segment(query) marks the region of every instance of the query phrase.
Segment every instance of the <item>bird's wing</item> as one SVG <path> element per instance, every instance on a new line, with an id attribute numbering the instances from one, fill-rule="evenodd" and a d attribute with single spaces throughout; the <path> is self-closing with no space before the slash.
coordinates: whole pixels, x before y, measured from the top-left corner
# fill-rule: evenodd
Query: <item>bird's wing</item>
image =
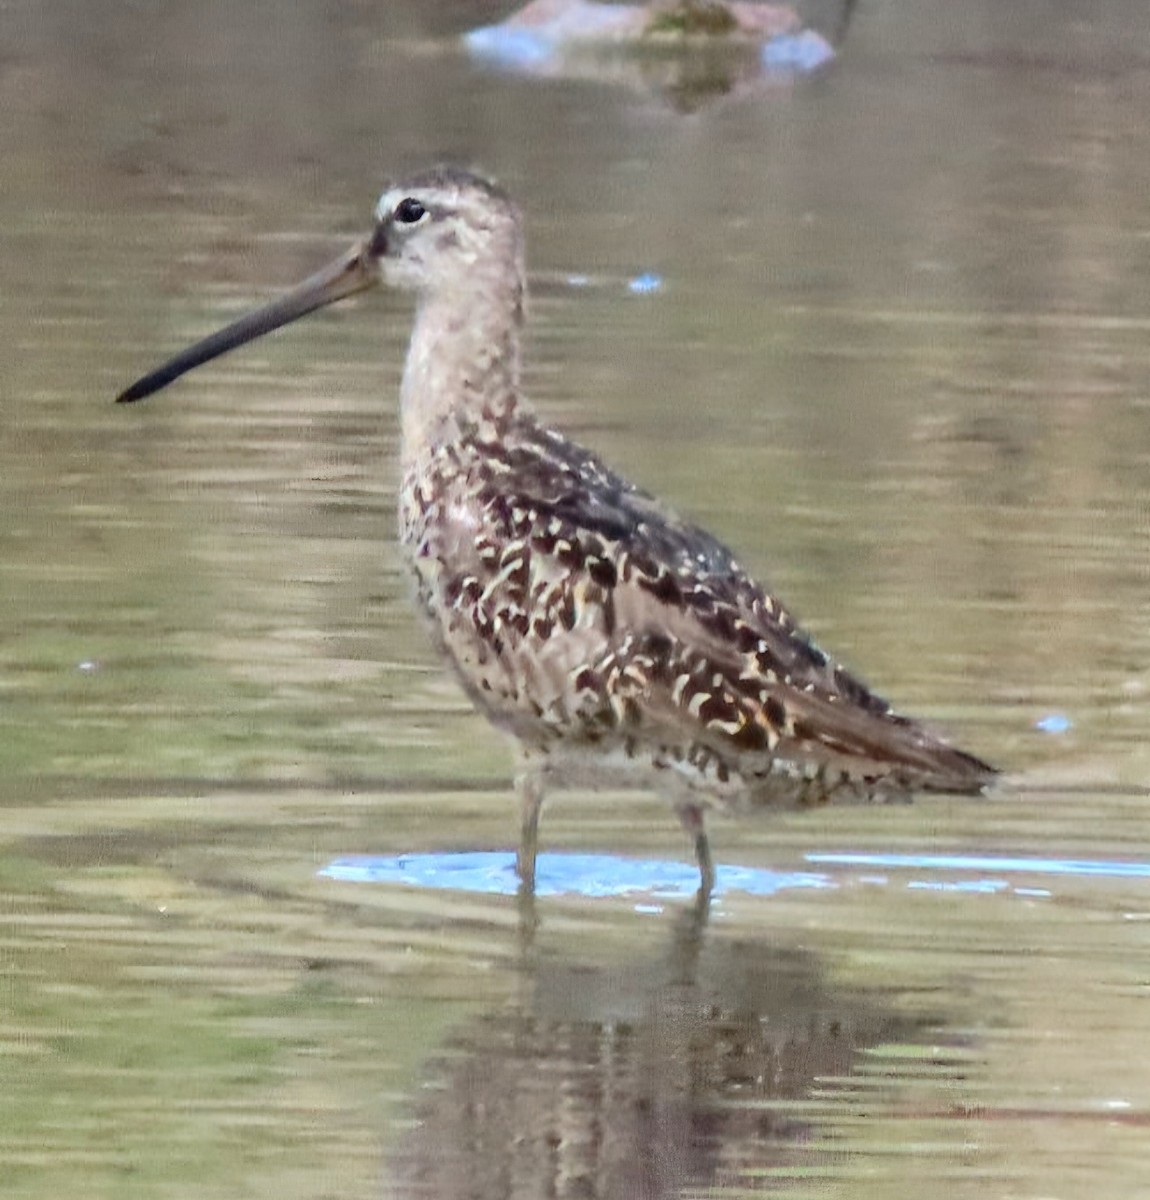
<path id="1" fill-rule="evenodd" d="M 586 660 L 570 663 L 572 680 L 598 704 L 583 702 L 583 712 L 684 744 L 699 743 L 738 766 L 781 759 L 851 768 L 863 779 L 902 774 L 910 785 L 974 791 L 994 775 L 990 766 L 956 749 L 920 725 L 902 716 L 818 648 L 783 606 L 748 575 L 726 547 L 605 467 L 594 455 L 553 431 L 531 425 L 484 454 L 496 457 L 496 474 L 477 495 L 486 526 L 496 526 L 496 543 L 521 548 L 528 561 L 522 572 L 524 625 L 540 615 L 541 597 L 549 603 L 553 628 L 561 634 L 583 624 Z"/>

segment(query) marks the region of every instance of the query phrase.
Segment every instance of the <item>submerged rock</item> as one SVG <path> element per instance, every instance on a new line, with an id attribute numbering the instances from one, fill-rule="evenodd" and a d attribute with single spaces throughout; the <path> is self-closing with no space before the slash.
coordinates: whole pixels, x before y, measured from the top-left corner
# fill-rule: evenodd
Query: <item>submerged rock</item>
<path id="1" fill-rule="evenodd" d="M 601 3 L 590 0 L 533 0 L 501 24 L 477 28 L 463 37 L 468 54 L 485 65 L 529 75 L 574 78 L 661 88 L 681 101 L 744 90 L 757 81 L 809 73 L 834 58 L 834 48 L 821 34 L 805 27 L 795 7 L 747 0 L 656 0 L 644 5 Z"/>

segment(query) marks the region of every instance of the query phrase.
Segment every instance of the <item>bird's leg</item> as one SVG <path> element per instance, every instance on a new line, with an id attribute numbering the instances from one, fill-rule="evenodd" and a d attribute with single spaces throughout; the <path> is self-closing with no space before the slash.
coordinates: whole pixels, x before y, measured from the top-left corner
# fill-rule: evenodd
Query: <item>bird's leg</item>
<path id="1" fill-rule="evenodd" d="M 520 882 L 520 895 L 534 896 L 539 816 L 545 792 L 543 771 L 537 764 L 525 762 L 516 777 L 515 784 L 520 803 L 521 815 L 520 839 L 517 856 L 517 871 Z"/>
<path id="2" fill-rule="evenodd" d="M 705 827 L 704 810 L 699 803 L 681 800 L 675 807 L 682 827 L 693 840 L 696 857 L 700 872 L 699 900 L 704 903 L 708 901 L 714 886 L 715 878 L 714 866 Z"/>

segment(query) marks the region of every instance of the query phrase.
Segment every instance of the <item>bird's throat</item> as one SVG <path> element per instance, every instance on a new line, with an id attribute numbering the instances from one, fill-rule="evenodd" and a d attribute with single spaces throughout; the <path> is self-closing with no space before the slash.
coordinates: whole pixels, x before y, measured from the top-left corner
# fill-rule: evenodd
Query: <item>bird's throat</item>
<path id="1" fill-rule="evenodd" d="M 513 294 L 489 290 L 480 296 L 425 297 L 418 307 L 401 388 L 402 463 L 406 466 L 463 437 L 496 438 L 519 406 L 520 364 L 521 297 L 517 288 Z"/>

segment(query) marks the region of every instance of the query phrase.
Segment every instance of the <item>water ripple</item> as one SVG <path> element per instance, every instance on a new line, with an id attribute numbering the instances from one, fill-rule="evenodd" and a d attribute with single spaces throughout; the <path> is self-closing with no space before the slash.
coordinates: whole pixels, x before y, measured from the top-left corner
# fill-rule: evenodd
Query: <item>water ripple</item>
<path id="1" fill-rule="evenodd" d="M 1017 872 L 1066 876 L 1088 876 L 1118 878 L 1150 878 L 1150 863 L 1109 860 L 1085 860 L 1032 858 L 1026 857 L 880 853 L 809 853 L 803 856 L 807 862 L 827 865 L 872 866 L 920 869 L 938 871 Z"/>

